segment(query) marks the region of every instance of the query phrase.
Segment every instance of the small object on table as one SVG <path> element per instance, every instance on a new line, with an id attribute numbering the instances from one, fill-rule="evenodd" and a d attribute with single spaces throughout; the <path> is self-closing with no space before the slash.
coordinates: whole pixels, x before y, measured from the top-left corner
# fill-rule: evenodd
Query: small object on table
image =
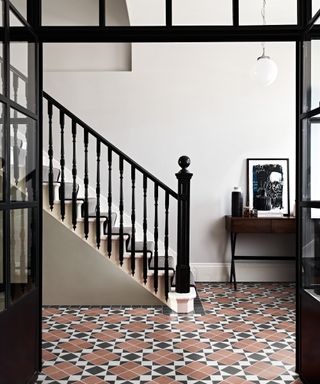
<path id="1" fill-rule="evenodd" d="M 231 203 L 232 211 L 232 217 L 242 217 L 243 211 L 243 199 L 240 187 L 234 187 L 234 189 L 232 193 L 232 199 Z"/>
<path id="2" fill-rule="evenodd" d="M 251 213 L 250 207 L 249 206 L 245 206 L 247 207 L 244 207 L 243 216 L 246 217 L 250 217 Z"/>

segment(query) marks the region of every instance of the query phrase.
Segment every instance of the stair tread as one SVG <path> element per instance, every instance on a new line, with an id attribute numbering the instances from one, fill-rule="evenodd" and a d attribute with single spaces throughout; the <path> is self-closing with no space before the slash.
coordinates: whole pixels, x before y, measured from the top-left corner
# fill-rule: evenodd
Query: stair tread
<path id="1" fill-rule="evenodd" d="M 143 252 L 144 246 L 144 242 L 142 241 L 136 241 L 135 244 L 135 252 Z M 147 252 L 149 252 L 153 253 L 154 247 L 154 242 L 152 241 L 147 241 Z M 131 250 L 131 241 L 128 247 L 128 252 L 132 251 Z"/>
<path id="2" fill-rule="evenodd" d="M 154 276 L 155 273 L 154 270 L 150 270 L 149 268 L 147 275 L 150 276 Z M 163 276 L 165 275 L 165 271 L 163 270 L 159 270 L 158 272 L 158 276 Z M 174 271 L 171 269 L 169 269 L 169 276 L 172 277 L 174 276 Z"/>
<path id="3" fill-rule="evenodd" d="M 193 273 L 190 270 L 190 286 L 195 286 L 195 281 Z M 175 274 L 172 282 L 172 286 L 175 287 L 176 285 L 176 272 Z"/>
<path id="4" fill-rule="evenodd" d="M 123 227 L 123 234 L 127 236 L 131 236 L 132 232 L 132 227 Z M 120 227 L 113 227 L 112 230 L 112 234 L 115 235 L 119 235 L 120 233 Z"/>
<path id="5" fill-rule="evenodd" d="M 165 256 L 158 256 L 158 269 L 165 269 Z M 171 256 L 169 256 L 168 259 L 169 265 L 169 269 L 175 270 L 175 262 L 173 257 Z M 154 269 L 155 258 L 153 257 L 150 262 L 150 269 Z"/>
<path id="6" fill-rule="evenodd" d="M 43 181 L 48 182 L 49 180 L 49 166 L 43 166 Z M 58 182 L 58 181 L 60 177 L 60 169 L 56 168 L 53 168 L 53 174 L 54 182 Z"/>
<path id="7" fill-rule="evenodd" d="M 60 182 L 58 181 L 53 181 L 53 185 L 60 185 Z M 49 183 L 49 181 L 47 180 L 43 180 L 43 184 L 48 185 Z"/>
<path id="8" fill-rule="evenodd" d="M 66 198 L 65 200 L 65 204 L 67 205 L 71 205 L 73 201 L 71 200 L 73 199 Z M 58 205 L 62 202 L 59 200 L 54 200 L 54 205 Z M 78 204 L 82 204 L 82 201 L 81 201 L 77 199 L 76 202 Z"/>

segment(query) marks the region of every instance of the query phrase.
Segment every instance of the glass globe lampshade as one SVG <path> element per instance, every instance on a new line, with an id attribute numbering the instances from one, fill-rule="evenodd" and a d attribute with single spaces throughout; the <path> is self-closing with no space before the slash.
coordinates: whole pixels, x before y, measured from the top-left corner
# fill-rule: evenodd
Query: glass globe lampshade
<path id="1" fill-rule="evenodd" d="M 263 55 L 258 58 L 254 68 L 253 71 L 254 78 L 262 85 L 264 86 L 268 86 L 272 84 L 276 79 L 278 74 L 278 68 L 276 64 L 270 57 L 263 54 Z"/>

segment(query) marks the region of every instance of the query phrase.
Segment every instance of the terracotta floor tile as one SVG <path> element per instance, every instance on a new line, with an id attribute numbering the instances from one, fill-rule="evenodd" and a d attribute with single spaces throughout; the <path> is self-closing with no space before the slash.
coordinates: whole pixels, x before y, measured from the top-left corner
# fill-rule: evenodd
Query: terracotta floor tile
<path id="1" fill-rule="evenodd" d="M 178 369 L 178 372 L 191 378 L 197 380 L 203 380 L 213 375 L 218 371 L 214 368 L 206 365 L 206 364 L 199 362 L 193 362 L 185 366 Z"/>
<path id="2" fill-rule="evenodd" d="M 44 367 L 37 384 L 51 383 L 76 384 L 102 384 L 126 382 L 152 384 L 212 383 L 217 384 L 256 384 L 260 381 L 267 383 L 275 382 L 279 384 L 301 384 L 293 370 L 295 349 L 295 306 L 293 285 L 248 283 L 239 283 L 237 292 L 234 292 L 230 284 L 214 283 L 198 283 L 197 289 L 206 313 L 180 316 L 176 314 L 166 314 L 161 306 L 134 308 L 117 306 L 95 307 L 44 307 L 43 318 L 43 331 Z"/>
<path id="3" fill-rule="evenodd" d="M 125 380 L 132 380 L 139 377 L 140 376 L 149 372 L 149 369 L 140 365 L 136 363 L 130 362 L 128 362 L 121 365 L 114 367 L 113 367 L 109 370 L 112 374 L 117 376 Z"/>
<path id="4" fill-rule="evenodd" d="M 201 337 L 208 339 L 213 342 L 222 341 L 224 341 L 232 338 L 233 335 L 229 332 L 226 332 L 218 330 L 214 330 L 203 333 L 201 333 Z"/>
<path id="5" fill-rule="evenodd" d="M 122 343 L 117 344 L 117 348 L 123 349 L 123 350 L 131 352 L 136 352 L 141 351 L 145 349 L 149 349 L 151 348 L 151 344 L 144 342 L 140 340 L 131 339 L 127 341 Z"/>
<path id="6" fill-rule="evenodd" d="M 145 358 L 154 362 L 157 364 L 162 365 L 168 365 L 174 362 L 174 361 L 181 360 L 182 356 L 179 354 L 166 350 L 160 350 L 153 353 L 146 355 Z"/>
<path id="7" fill-rule="evenodd" d="M 288 336 L 284 333 L 271 330 L 264 330 L 266 331 L 258 332 L 255 336 L 259 338 L 264 339 L 271 341 L 280 341 L 286 338 Z"/>
<path id="8" fill-rule="evenodd" d="M 165 341 L 172 340 L 178 337 L 178 334 L 174 332 L 168 331 L 159 331 L 152 333 L 148 334 L 149 337 L 155 339 L 159 341 Z"/>
<path id="9" fill-rule="evenodd" d="M 232 365 L 244 359 L 245 357 L 244 355 L 227 350 L 222 349 L 213 353 L 208 356 L 208 359 L 219 362 L 220 363 L 224 365 Z"/>
<path id="10" fill-rule="evenodd" d="M 270 356 L 272 360 L 279 361 L 280 361 L 285 364 L 294 365 L 295 363 L 295 352 L 283 349 L 281 350 L 280 350 Z"/>
<path id="11" fill-rule="evenodd" d="M 98 340 L 107 341 L 118 340 L 123 338 L 125 334 L 111 330 L 106 330 L 108 331 L 97 332 L 94 334 L 95 336 Z"/>
<path id="12" fill-rule="evenodd" d="M 238 342 L 234 343 L 233 342 L 233 347 L 239 349 L 243 349 L 244 351 L 253 352 L 258 352 L 262 351 L 269 346 L 265 343 L 259 342 L 255 340 L 249 339 L 245 339 L 247 340 L 242 340 Z"/>
<path id="13" fill-rule="evenodd" d="M 190 339 L 192 340 L 185 340 L 179 343 L 175 344 L 175 348 L 185 350 L 189 352 L 197 352 L 201 351 L 205 349 L 209 349 L 210 348 L 210 344 L 203 342 Z"/>
<path id="14" fill-rule="evenodd" d="M 285 369 L 280 367 L 274 366 L 268 363 L 261 362 L 257 362 L 250 367 L 246 368 L 244 372 L 255 375 L 262 378 L 266 380 L 273 380 L 280 376 L 281 374 L 285 372 Z"/>
<path id="15" fill-rule="evenodd" d="M 171 378 L 163 376 L 161 376 L 153 380 L 148 382 L 147 384 L 181 384 L 181 383 Z"/>
<path id="16" fill-rule="evenodd" d="M 220 382 L 219 384 L 254 384 L 250 381 L 246 381 L 248 380 L 241 378 L 237 376 L 232 376 Z"/>

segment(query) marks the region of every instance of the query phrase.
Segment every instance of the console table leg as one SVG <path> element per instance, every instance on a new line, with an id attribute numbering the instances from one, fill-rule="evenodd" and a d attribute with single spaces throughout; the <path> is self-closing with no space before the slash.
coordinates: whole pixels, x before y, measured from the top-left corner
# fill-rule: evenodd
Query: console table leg
<path id="1" fill-rule="evenodd" d="M 231 238 L 231 262 L 230 279 L 230 283 L 234 282 L 234 290 L 237 290 L 237 285 L 235 267 L 235 258 L 234 260 L 235 255 L 236 241 L 237 237 L 237 233 L 231 232 L 230 236 Z"/>

